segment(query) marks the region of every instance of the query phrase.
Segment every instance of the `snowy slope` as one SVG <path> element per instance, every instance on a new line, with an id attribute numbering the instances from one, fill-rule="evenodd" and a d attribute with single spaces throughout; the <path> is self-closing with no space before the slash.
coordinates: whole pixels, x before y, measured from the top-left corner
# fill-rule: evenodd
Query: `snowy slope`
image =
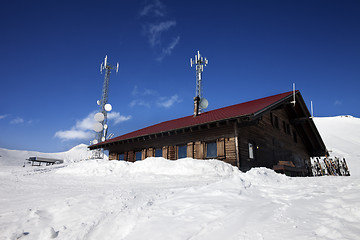
<path id="1" fill-rule="evenodd" d="M 150 239 L 233 240 L 326 239 L 360 239 L 360 177 L 355 174 L 349 177 L 336 177 L 330 176 L 306 178 L 290 178 L 264 168 L 253 169 L 246 173 L 242 173 L 236 168 L 221 161 L 185 159 L 171 161 L 161 158 L 148 158 L 143 161 L 132 163 L 120 161 L 93 160 L 76 162 L 86 149 L 79 147 L 79 152 L 68 151 L 68 164 L 45 167 L 22 167 L 18 165 L 8 166 L 12 156 L 23 157 L 20 153 L 2 151 L 1 154 L 7 153 L 7 166 L 0 166 L 0 239 L 112 239 L 137 240 Z M 359 119 L 338 117 L 326 119 L 314 119 L 328 148 L 347 157 L 352 166 L 351 173 L 358 172 L 357 165 L 359 158 L 355 151 L 359 148 L 356 124 Z M 350 138 L 342 139 L 343 133 L 349 134 Z M 351 139 L 350 144 L 345 143 L 346 139 Z M 333 128 L 327 130 L 323 126 Z M 51 157 L 59 158 L 56 154 Z"/>
<path id="2" fill-rule="evenodd" d="M 325 144 L 327 148 L 330 152 L 330 155 L 344 157 L 346 158 L 350 171 L 353 176 L 360 176 L 360 119 L 355 117 L 349 116 L 339 116 L 335 117 L 330 117 L 314 118 L 314 121 Z"/>
<path id="3" fill-rule="evenodd" d="M 44 157 L 60 159 L 64 160 L 65 163 L 72 162 L 80 161 L 81 160 L 86 159 L 92 154 L 88 150 L 88 146 L 84 144 L 79 144 L 81 145 L 76 146 L 68 151 L 64 152 L 56 153 L 46 153 L 31 151 L 10 150 L 2 148 L 0 148 L 0 166 L 22 166 L 27 158 L 31 157 Z"/>

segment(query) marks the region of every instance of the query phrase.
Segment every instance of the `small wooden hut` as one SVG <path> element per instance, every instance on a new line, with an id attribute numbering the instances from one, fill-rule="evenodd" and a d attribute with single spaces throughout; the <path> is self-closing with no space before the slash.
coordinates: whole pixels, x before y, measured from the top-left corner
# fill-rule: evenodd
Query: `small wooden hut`
<path id="1" fill-rule="evenodd" d="M 109 160 L 121 160 L 134 162 L 149 157 L 162 157 L 172 160 L 188 157 L 198 159 L 218 159 L 238 167 L 241 171 L 246 171 L 253 167 L 265 167 L 294 176 L 306 176 L 311 174 L 310 167 L 310 157 L 326 155 L 326 148 L 299 91 L 295 91 L 295 105 L 293 101 L 294 96 L 293 92 L 288 92 L 234 105 L 198 114 L 196 99 L 194 115 L 163 122 L 116 137 L 88 147 L 92 149 L 103 148 L 109 151 Z"/>

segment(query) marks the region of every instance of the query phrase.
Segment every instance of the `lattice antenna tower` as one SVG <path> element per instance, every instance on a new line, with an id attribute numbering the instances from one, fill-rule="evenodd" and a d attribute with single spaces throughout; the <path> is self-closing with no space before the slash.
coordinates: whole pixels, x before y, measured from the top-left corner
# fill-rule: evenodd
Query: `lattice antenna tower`
<path id="1" fill-rule="evenodd" d="M 206 58 L 202 57 L 199 51 L 197 51 L 197 53 L 195 56 L 194 61 L 191 57 L 190 62 L 191 67 L 194 65 L 196 65 L 196 90 L 195 97 L 197 97 L 200 99 L 199 106 L 199 113 L 201 113 L 203 109 L 206 109 L 208 105 L 208 101 L 204 98 L 202 96 L 202 73 L 204 69 L 204 65 L 207 66 L 208 62 L 208 61 Z"/>
<path id="2" fill-rule="evenodd" d="M 109 83 L 110 79 L 111 70 L 115 70 L 117 74 L 119 67 L 119 62 L 116 66 L 112 66 L 108 63 L 106 55 L 104 62 L 101 63 L 100 70 L 101 74 L 104 70 L 105 72 L 104 81 L 102 91 L 102 95 L 101 100 L 96 100 L 99 107 L 99 112 L 95 114 L 94 118 L 95 118 L 96 122 L 94 126 L 95 138 L 92 142 L 92 144 L 96 144 L 102 142 L 106 140 L 112 136 L 112 134 L 108 135 L 107 112 L 112 111 L 112 106 L 108 102 Z M 93 150 L 92 158 L 96 159 L 100 158 L 101 159 L 105 156 L 102 148 Z"/>

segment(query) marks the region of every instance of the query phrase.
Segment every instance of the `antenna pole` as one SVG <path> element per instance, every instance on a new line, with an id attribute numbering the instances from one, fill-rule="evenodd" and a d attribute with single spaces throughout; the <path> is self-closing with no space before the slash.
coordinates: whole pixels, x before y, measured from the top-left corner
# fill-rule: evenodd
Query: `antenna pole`
<path id="1" fill-rule="evenodd" d="M 193 64 L 196 64 L 196 88 L 195 99 L 197 96 L 200 100 L 202 97 L 202 74 L 204 67 L 204 65 L 207 66 L 208 62 L 209 61 L 201 56 L 199 51 L 197 51 L 197 53 L 195 56 L 194 61 L 191 57 L 190 62 L 191 68 Z M 203 109 L 199 107 L 199 113 L 201 113 Z"/>
<path id="2" fill-rule="evenodd" d="M 99 113 L 103 113 L 104 119 L 100 122 L 103 128 L 103 129 L 95 134 L 95 140 L 97 144 L 106 140 L 108 130 L 107 119 L 107 111 L 110 111 L 104 106 L 108 104 L 108 99 L 109 85 L 111 70 L 115 69 L 117 73 L 118 72 L 119 64 L 115 66 L 111 66 L 108 62 L 107 60 L 107 56 L 106 55 L 104 62 L 105 63 L 101 63 L 100 72 L 105 71 L 104 81 L 102 91 L 102 96 L 100 101 L 98 101 L 99 109 Z M 104 153 L 102 147 L 101 149 L 97 149 L 93 150 L 92 158 L 95 159 L 100 159 L 104 158 Z"/>
<path id="3" fill-rule="evenodd" d="M 296 100 L 295 96 L 296 92 L 295 87 L 295 83 L 293 83 L 293 101 L 289 102 L 292 103 L 295 108 Z"/>
<path id="4" fill-rule="evenodd" d="M 311 100 L 311 118 L 315 117 L 314 116 L 313 111 L 313 102 Z"/>

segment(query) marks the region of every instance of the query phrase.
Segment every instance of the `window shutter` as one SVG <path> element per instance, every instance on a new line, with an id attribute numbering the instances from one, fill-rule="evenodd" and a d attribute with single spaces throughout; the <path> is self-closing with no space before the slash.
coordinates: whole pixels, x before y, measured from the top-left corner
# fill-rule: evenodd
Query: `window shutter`
<path id="1" fill-rule="evenodd" d="M 147 153 L 146 149 L 143 149 L 142 151 L 141 160 L 144 160 L 146 157 L 146 151 Z"/>
<path id="2" fill-rule="evenodd" d="M 205 144 L 199 141 L 197 142 L 195 142 L 195 158 L 198 159 L 204 159 L 204 150 Z"/>
<path id="3" fill-rule="evenodd" d="M 128 157 L 130 158 L 128 159 L 130 162 L 134 162 L 135 160 L 135 156 L 134 151 L 130 151 L 128 154 L 130 155 Z"/>
<path id="4" fill-rule="evenodd" d="M 147 152 L 147 157 L 154 157 L 154 149 L 153 148 L 149 148 Z"/>
<path id="5" fill-rule="evenodd" d="M 110 153 L 109 156 L 109 160 L 116 160 L 116 153 Z"/>
<path id="6" fill-rule="evenodd" d="M 220 159 L 224 159 L 225 157 L 225 139 L 223 138 L 221 138 L 217 140 L 217 157 Z"/>
<path id="7" fill-rule="evenodd" d="M 194 156 L 194 144 L 195 143 L 191 142 L 187 144 L 187 157 L 189 158 L 193 158 Z"/>
<path id="8" fill-rule="evenodd" d="M 164 146 L 162 149 L 163 158 L 168 159 L 168 146 Z"/>

